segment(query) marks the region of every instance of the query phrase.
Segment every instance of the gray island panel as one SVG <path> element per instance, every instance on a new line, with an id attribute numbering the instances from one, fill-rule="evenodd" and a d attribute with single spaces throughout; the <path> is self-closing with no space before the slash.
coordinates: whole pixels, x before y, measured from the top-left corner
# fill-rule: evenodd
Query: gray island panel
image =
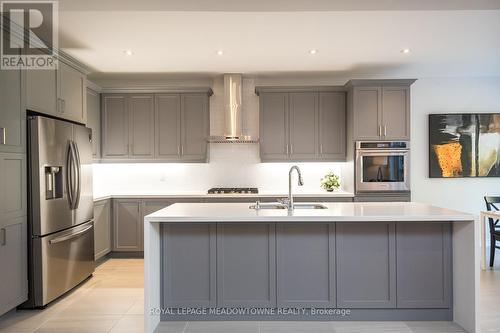
<path id="1" fill-rule="evenodd" d="M 335 223 L 326 224 L 291 223 L 276 225 L 277 241 L 276 247 L 277 255 L 277 307 L 336 307 L 335 286 Z"/>
<path id="2" fill-rule="evenodd" d="M 355 308 L 396 308 L 396 262 L 395 239 L 395 222 L 365 222 L 363 223 L 337 223 L 336 243 L 337 247 L 337 303 L 338 307 Z"/>
<path id="3" fill-rule="evenodd" d="M 243 224 L 219 223 L 217 227 L 217 306 L 222 307 L 276 307 L 276 302 L 275 229 L 275 224 L 271 223 L 261 224 Z"/>
<path id="4" fill-rule="evenodd" d="M 216 224 L 188 224 L 184 225 L 172 224 L 162 225 L 162 294 L 163 306 L 168 307 L 216 307 Z"/>

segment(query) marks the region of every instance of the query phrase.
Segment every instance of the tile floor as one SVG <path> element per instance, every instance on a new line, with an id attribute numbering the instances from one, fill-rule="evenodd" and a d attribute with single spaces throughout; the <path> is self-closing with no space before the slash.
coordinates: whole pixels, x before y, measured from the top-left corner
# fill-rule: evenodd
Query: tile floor
<path id="1" fill-rule="evenodd" d="M 143 333 L 143 259 L 110 259 L 97 267 L 94 276 L 65 297 L 43 310 L 12 311 L 0 318 L 0 333 L 129 333 Z M 157 332 L 164 333 L 274 333 L 280 332 L 301 333 L 386 333 L 463 332 L 458 326 L 447 322 L 172 322 L 162 323 Z M 493 270 L 481 272 L 480 323 L 482 332 L 500 332 L 500 266 Z"/>

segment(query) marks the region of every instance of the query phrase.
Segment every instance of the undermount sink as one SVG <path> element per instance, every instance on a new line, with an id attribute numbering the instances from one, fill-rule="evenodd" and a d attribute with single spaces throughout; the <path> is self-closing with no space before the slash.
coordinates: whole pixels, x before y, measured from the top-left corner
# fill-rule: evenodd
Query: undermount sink
<path id="1" fill-rule="evenodd" d="M 261 203 L 253 205 L 252 205 L 248 208 L 257 210 L 260 209 L 288 209 L 288 207 L 286 204 L 278 203 Z M 294 205 L 294 209 L 326 209 L 327 207 L 321 204 L 303 203 L 297 203 L 295 204 Z"/>

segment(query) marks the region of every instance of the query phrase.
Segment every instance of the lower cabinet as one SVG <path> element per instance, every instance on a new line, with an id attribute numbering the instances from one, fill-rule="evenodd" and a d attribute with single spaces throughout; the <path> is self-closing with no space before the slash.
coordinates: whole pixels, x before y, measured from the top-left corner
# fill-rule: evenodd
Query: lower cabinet
<path id="1" fill-rule="evenodd" d="M 25 216 L 6 221 L 1 221 L 0 230 L 0 267 L 2 267 L 0 290 L 0 315 L 8 311 L 27 300 L 28 293 L 27 258 L 27 218 Z"/>
<path id="2" fill-rule="evenodd" d="M 108 253 L 112 251 L 111 224 L 111 207 L 110 200 L 105 200 L 94 203 L 94 255 L 96 260 L 102 257 Z"/>
<path id="3" fill-rule="evenodd" d="M 162 263 L 163 273 L 162 278 L 163 306 L 168 307 L 216 307 L 216 224 L 178 224 L 162 224 Z"/>
<path id="4" fill-rule="evenodd" d="M 113 201 L 113 251 L 132 252 L 140 252 L 143 246 L 142 233 L 143 226 L 141 216 L 141 200 L 118 199 Z"/>
<path id="5" fill-rule="evenodd" d="M 336 307 L 335 282 L 335 224 L 288 223 L 286 224 L 277 224 L 276 228 L 277 274 L 277 307 Z"/>
<path id="6" fill-rule="evenodd" d="M 451 225 L 447 222 L 351 222 L 321 223 L 312 222 L 280 223 L 227 223 L 177 223 L 162 224 L 162 259 L 162 306 L 169 307 L 274 307 L 377 309 L 381 311 L 395 309 L 451 309 L 452 281 L 452 264 Z"/>
<path id="7" fill-rule="evenodd" d="M 235 223 L 224 224 L 217 224 L 217 306 L 222 307 L 275 307 L 276 303 L 275 224 L 271 223 Z"/>
<path id="8" fill-rule="evenodd" d="M 396 308 L 396 263 L 395 240 L 395 222 L 353 222 L 351 223 L 336 223 L 337 283 L 337 306 L 347 308 Z"/>
<path id="9" fill-rule="evenodd" d="M 397 308 L 449 308 L 451 304 L 452 284 L 452 276 L 451 272 L 452 262 L 451 227 L 450 222 L 438 223 L 434 222 L 424 223 L 409 223 L 399 222 L 397 226 L 396 238 L 397 248 Z"/>

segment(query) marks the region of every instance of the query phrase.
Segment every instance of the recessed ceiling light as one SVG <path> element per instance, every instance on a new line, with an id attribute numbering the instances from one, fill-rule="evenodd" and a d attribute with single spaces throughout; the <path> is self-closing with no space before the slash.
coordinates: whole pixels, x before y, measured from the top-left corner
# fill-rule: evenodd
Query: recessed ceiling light
<path id="1" fill-rule="evenodd" d="M 313 55 L 317 53 L 318 51 L 316 49 L 312 49 L 308 51 L 310 52 L 309 53 Z"/>
<path id="2" fill-rule="evenodd" d="M 220 56 L 224 54 L 223 50 L 219 50 L 215 53 L 218 53 L 216 54 Z"/>
<path id="3" fill-rule="evenodd" d="M 408 54 L 412 51 L 408 48 L 405 48 L 400 51 L 400 52 L 404 54 Z"/>
<path id="4" fill-rule="evenodd" d="M 131 50 L 124 50 L 123 52 L 128 56 L 129 56 L 133 55 L 133 51 Z"/>

